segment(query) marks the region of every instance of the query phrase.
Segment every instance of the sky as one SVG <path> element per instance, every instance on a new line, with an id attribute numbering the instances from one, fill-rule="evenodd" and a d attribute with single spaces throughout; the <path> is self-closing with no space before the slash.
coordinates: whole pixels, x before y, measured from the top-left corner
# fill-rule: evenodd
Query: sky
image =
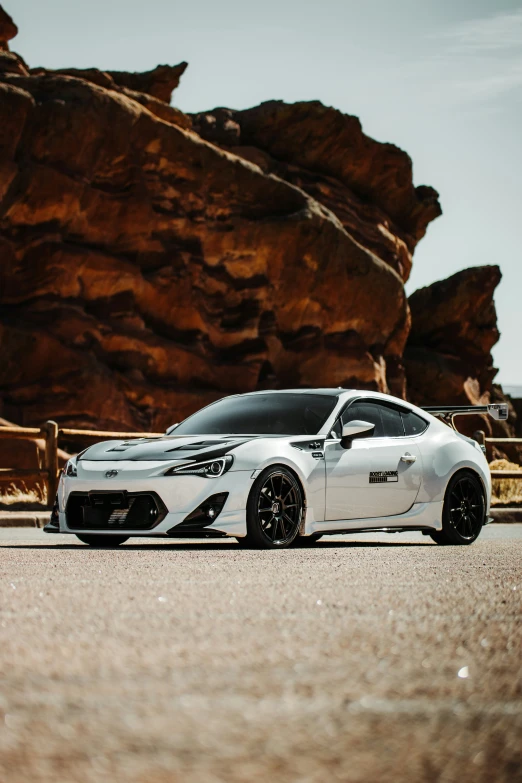
<path id="1" fill-rule="evenodd" d="M 415 184 L 429 184 L 438 189 L 444 215 L 430 225 L 415 254 L 412 275 L 407 285 L 408 293 L 470 266 L 498 264 L 504 277 L 495 295 L 501 338 L 493 352 L 500 383 L 522 386 L 521 316 L 522 268 L 521 248 L 522 200 L 522 0 L 290 0 L 90 0 L 3 0 L 4 7 L 13 17 L 21 32 L 11 45 L 32 66 L 149 70 L 159 63 L 190 62 L 172 101 L 188 113 L 223 106 L 240 109 L 274 98 L 289 102 L 317 99 L 344 112 L 359 116 L 366 134 L 402 147 L 413 159 Z"/>

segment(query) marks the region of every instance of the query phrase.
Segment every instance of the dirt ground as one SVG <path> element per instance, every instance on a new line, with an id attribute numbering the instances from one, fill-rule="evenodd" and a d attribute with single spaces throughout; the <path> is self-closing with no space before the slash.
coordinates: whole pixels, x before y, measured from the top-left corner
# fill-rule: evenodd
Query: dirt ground
<path id="1" fill-rule="evenodd" d="M 245 552 L 233 542 L 156 542 L 144 539 L 110 550 L 88 549 L 69 536 L 46 536 L 41 530 L 0 530 L 0 781 L 8 783 L 124 783 L 257 783 L 261 781 L 320 783 L 327 781 L 481 783 L 522 781 L 522 525 L 492 525 L 471 548 L 438 547 L 421 534 L 344 536 L 321 540 L 315 548 L 272 552 Z"/>

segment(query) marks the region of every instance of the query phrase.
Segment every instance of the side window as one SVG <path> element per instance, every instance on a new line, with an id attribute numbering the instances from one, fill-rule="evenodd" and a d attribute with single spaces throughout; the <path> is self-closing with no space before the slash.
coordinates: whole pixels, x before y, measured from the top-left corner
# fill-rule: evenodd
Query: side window
<path id="1" fill-rule="evenodd" d="M 428 423 L 418 415 L 411 411 L 401 411 L 401 414 L 404 426 L 405 434 L 408 436 L 420 434 L 426 430 L 428 426 Z"/>
<path id="2" fill-rule="evenodd" d="M 374 424 L 375 428 L 373 432 L 373 437 L 383 437 L 384 433 L 383 424 L 381 414 L 381 406 L 370 401 L 359 401 L 350 406 L 346 410 L 342 416 L 343 424 L 355 420 L 367 421 Z M 372 438 L 372 435 L 367 436 Z"/>
<path id="3" fill-rule="evenodd" d="M 398 409 L 372 401 L 363 401 L 361 400 L 348 407 L 342 415 L 342 420 L 343 424 L 356 419 L 370 422 L 374 424 L 375 428 L 373 432 L 373 437 L 403 437 L 405 434 L 401 413 Z"/>
<path id="4" fill-rule="evenodd" d="M 403 437 L 405 433 L 404 432 L 403 424 L 400 411 L 394 408 L 382 405 L 381 409 L 381 413 L 383 421 L 384 434 L 388 437 Z"/>

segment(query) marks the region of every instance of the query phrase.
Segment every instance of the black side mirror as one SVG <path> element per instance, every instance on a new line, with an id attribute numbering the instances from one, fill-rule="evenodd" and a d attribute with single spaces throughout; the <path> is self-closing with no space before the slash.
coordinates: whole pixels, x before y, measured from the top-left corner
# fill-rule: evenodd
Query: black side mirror
<path id="1" fill-rule="evenodd" d="M 342 448 L 349 449 L 354 439 L 364 437 L 370 436 L 373 432 L 375 428 L 375 424 L 366 421 L 358 420 L 353 420 L 343 425 L 342 430 L 341 444 Z"/>

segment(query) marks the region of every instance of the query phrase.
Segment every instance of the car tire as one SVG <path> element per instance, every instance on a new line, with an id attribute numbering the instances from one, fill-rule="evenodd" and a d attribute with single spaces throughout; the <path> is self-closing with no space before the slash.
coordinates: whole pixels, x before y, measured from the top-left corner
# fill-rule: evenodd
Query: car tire
<path id="1" fill-rule="evenodd" d="M 128 540 L 129 536 L 123 536 L 109 535 L 105 536 L 92 534 L 86 534 L 84 535 L 76 534 L 78 539 L 83 543 L 95 547 L 110 547 L 119 545 L 124 543 Z"/>
<path id="2" fill-rule="evenodd" d="M 303 548 L 309 548 L 314 546 L 318 540 L 322 538 L 322 534 L 313 534 L 308 536 L 298 536 L 294 539 L 293 544 L 294 547 Z"/>
<path id="3" fill-rule="evenodd" d="M 304 507 L 304 498 L 302 489 L 294 474 L 282 465 L 274 465 L 263 470 L 254 483 L 247 502 L 247 534 L 240 544 L 244 547 L 259 549 L 283 549 L 289 547 L 298 535 Z"/>
<path id="4" fill-rule="evenodd" d="M 444 501 L 442 519 L 442 530 L 430 533 L 430 537 L 439 545 L 469 545 L 477 539 L 485 522 L 486 504 L 484 492 L 481 481 L 476 474 L 471 471 L 460 471 L 451 478 L 447 487 Z"/>

